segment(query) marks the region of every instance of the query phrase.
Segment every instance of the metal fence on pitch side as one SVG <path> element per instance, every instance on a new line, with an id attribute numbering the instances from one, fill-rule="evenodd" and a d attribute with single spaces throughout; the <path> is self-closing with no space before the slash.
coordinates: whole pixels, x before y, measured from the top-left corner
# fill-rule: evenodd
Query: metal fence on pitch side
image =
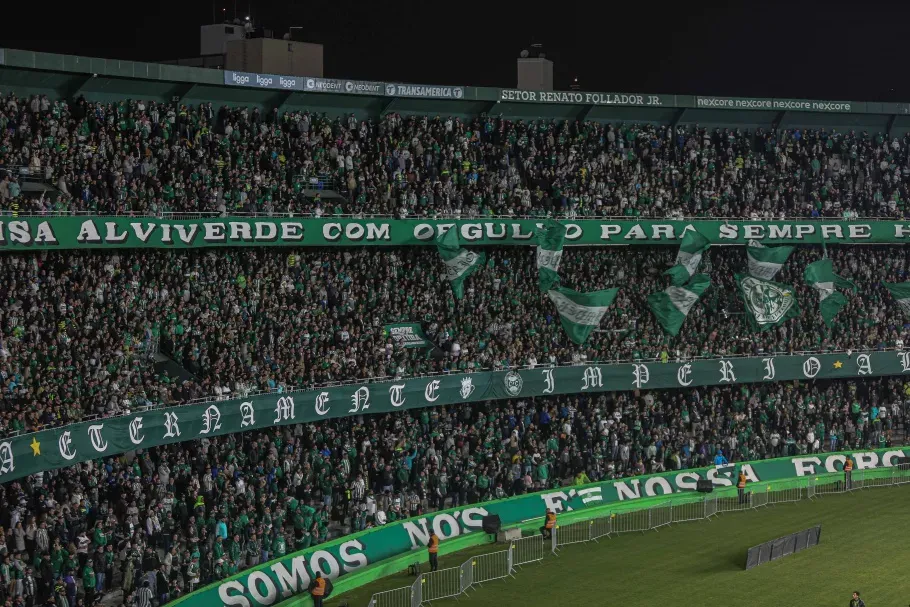
<path id="1" fill-rule="evenodd" d="M 747 486 L 747 490 L 739 494 L 707 495 L 700 499 L 682 498 L 647 508 L 628 510 L 556 527 L 548 540 L 536 535 L 511 541 L 505 550 L 472 557 L 460 565 L 418 575 L 413 585 L 374 594 L 367 607 L 418 607 L 431 601 L 459 596 L 488 582 L 511 578 L 521 566 L 544 563 L 548 554 L 555 555 L 565 546 L 596 541 L 601 538 L 632 532 L 642 533 L 673 524 L 707 519 L 724 513 L 751 510 L 771 505 L 818 498 L 827 495 L 910 483 L 910 464 L 887 469 L 855 470 L 850 474 L 838 473 L 810 476 L 789 487 L 772 490 L 770 485 L 759 482 Z"/>

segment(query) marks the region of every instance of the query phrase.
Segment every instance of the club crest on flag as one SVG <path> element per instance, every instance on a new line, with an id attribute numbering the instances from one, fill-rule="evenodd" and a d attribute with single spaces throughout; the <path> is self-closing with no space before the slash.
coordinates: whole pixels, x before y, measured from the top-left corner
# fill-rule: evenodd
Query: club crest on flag
<path id="1" fill-rule="evenodd" d="M 781 288 L 775 284 L 755 279 L 751 277 L 747 277 L 742 280 L 741 285 L 746 301 L 758 324 L 776 323 L 781 320 L 795 303 L 795 299 L 791 290 Z"/>

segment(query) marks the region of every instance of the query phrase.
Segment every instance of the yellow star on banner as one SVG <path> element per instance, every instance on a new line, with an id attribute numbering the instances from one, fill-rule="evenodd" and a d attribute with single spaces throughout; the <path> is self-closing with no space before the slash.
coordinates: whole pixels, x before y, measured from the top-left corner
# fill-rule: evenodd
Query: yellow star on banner
<path id="1" fill-rule="evenodd" d="M 843 367 L 843 363 L 840 361 L 835 361 L 833 364 L 833 365 L 835 369 L 839 369 Z"/>
<path id="2" fill-rule="evenodd" d="M 40 455 L 40 444 L 36 439 L 34 436 L 32 442 L 30 445 L 33 451 L 33 456 L 36 456 Z"/>

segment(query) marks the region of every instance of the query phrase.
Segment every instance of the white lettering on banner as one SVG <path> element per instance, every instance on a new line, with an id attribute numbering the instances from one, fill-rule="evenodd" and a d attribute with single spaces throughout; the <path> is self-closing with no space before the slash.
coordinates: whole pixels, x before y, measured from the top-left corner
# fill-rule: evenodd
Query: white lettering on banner
<path id="1" fill-rule="evenodd" d="M 144 435 L 140 435 L 139 431 L 143 428 L 142 417 L 136 417 L 129 423 L 129 436 L 132 443 L 138 445 L 142 443 L 144 439 Z"/>
<path id="2" fill-rule="evenodd" d="M 316 397 L 315 404 L 315 410 L 318 415 L 323 416 L 329 412 L 330 408 L 327 404 L 330 398 L 330 392 L 323 391 Z"/>
<path id="3" fill-rule="evenodd" d="M 871 360 L 869 354 L 862 354 L 857 357 L 858 373 L 860 375 L 869 375 L 873 373 L 871 365 Z"/>
<path id="4" fill-rule="evenodd" d="M 576 490 L 570 490 L 570 497 L 573 493 L 582 498 L 582 503 L 586 505 L 587 504 L 593 502 L 603 501 L 602 491 L 602 487 L 590 487 Z"/>
<path id="5" fill-rule="evenodd" d="M 281 561 L 271 564 L 268 568 L 275 575 L 269 576 L 265 570 L 253 571 L 247 577 L 222 583 L 218 588 L 219 597 L 223 604 L 239 607 L 268 606 L 273 604 L 281 598 L 286 598 L 306 591 L 311 581 L 310 571 L 318 572 L 325 578 L 332 580 L 337 579 L 343 571 L 348 573 L 364 567 L 368 564 L 368 559 L 363 552 L 364 546 L 359 540 L 351 540 L 340 544 L 339 551 L 341 562 L 332 554 L 326 550 L 317 550 L 309 555 L 294 556 L 290 564 L 290 572 Z M 253 598 L 252 603 L 247 596 Z"/>
<path id="6" fill-rule="evenodd" d="M 614 488 L 616 489 L 618 500 L 621 501 L 641 498 L 641 494 L 640 479 L 634 478 L 627 481 L 618 481 L 613 483 Z"/>
<path id="7" fill-rule="evenodd" d="M 416 519 L 409 519 L 402 523 L 402 527 L 408 534 L 412 549 L 423 547 L 429 543 L 431 531 L 442 539 L 446 539 L 477 530 L 482 527 L 482 518 L 490 513 L 483 507 L 473 507 L 458 511 L 436 515 L 430 519 L 423 517 Z M 461 519 L 461 525 L 457 522 Z"/>
<path id="8" fill-rule="evenodd" d="M 201 435 L 205 434 L 206 435 L 221 429 L 221 424 L 220 420 L 221 416 L 220 410 L 214 405 L 210 405 L 203 414 L 203 427 L 199 434 Z"/>
<path id="9" fill-rule="evenodd" d="M 58 439 L 58 446 L 61 457 L 67 460 L 71 460 L 75 458 L 76 452 L 71 450 L 72 442 L 71 435 L 71 431 L 64 431 Z"/>
<path id="10" fill-rule="evenodd" d="M 314 574 L 318 572 L 323 577 L 333 580 L 337 578 L 340 574 L 340 567 L 338 562 L 332 554 L 324 550 L 318 550 L 310 556 L 310 565 L 313 570 Z"/>
<path id="11" fill-rule="evenodd" d="M 802 367 L 804 376 L 807 378 L 813 378 L 820 372 L 821 368 L 821 364 L 818 358 L 813 356 L 807 358 L 804 362 Z"/>
<path id="12" fill-rule="evenodd" d="M 545 509 L 557 513 L 563 512 L 565 507 L 568 511 L 573 511 L 571 507 L 564 505 L 569 500 L 569 496 L 565 492 L 559 491 L 558 492 L 546 493 L 540 495 L 541 499 L 543 500 Z"/>
<path id="13" fill-rule="evenodd" d="M 677 382 L 682 386 L 689 386 L 692 382 L 691 376 L 692 372 L 692 363 L 685 363 L 678 368 L 677 375 Z"/>
<path id="14" fill-rule="evenodd" d="M 272 580 L 263 571 L 254 571 L 247 576 L 247 586 L 250 597 L 260 605 L 270 605 L 277 601 L 277 588 Z"/>
<path id="15" fill-rule="evenodd" d="M 380 224 L 370 222 L 365 224 L 357 223 L 349 223 L 345 224 L 337 223 L 325 223 L 323 226 L 323 237 L 326 241 L 333 242 L 340 241 L 343 234 L 347 240 L 355 242 L 364 241 L 391 240 L 390 231 L 390 224 L 386 223 Z"/>
<path id="16" fill-rule="evenodd" d="M 460 395 L 463 400 L 468 399 L 474 392 L 476 388 L 473 384 L 473 378 L 467 376 L 460 379 Z"/>
<path id="17" fill-rule="evenodd" d="M 902 369 L 901 368 L 902 373 L 910 372 L 910 352 L 898 352 L 897 355 L 900 361 Z"/>
<path id="18" fill-rule="evenodd" d="M 697 489 L 697 481 L 701 478 L 699 474 L 692 472 L 686 472 L 676 475 L 675 482 L 680 491 L 693 491 Z"/>
<path id="19" fill-rule="evenodd" d="M 339 551 L 345 572 L 348 573 L 367 566 L 368 562 L 367 557 L 363 553 L 364 546 L 359 540 L 351 540 L 341 544 Z"/>
<path id="20" fill-rule="evenodd" d="M 219 596 L 224 606 L 235 607 L 251 607 L 250 601 L 244 596 L 245 589 L 243 584 L 237 580 L 223 583 L 219 587 Z M 240 594 L 229 594 L 230 591 L 235 591 Z"/>
<path id="21" fill-rule="evenodd" d="M 165 412 L 165 426 L 166 432 L 163 437 L 164 438 L 178 437 L 181 435 L 178 423 L 178 416 L 172 412 Z"/>
<path id="22" fill-rule="evenodd" d="M 425 391 L 425 400 L 428 402 L 434 402 L 440 397 L 437 393 L 440 387 L 440 380 L 432 380 L 426 384 Z"/>
<path id="23" fill-rule="evenodd" d="M 734 370 L 732 361 L 724 360 L 723 359 L 719 361 L 721 377 L 720 382 L 737 382 L 736 377 L 734 373 Z"/>
<path id="24" fill-rule="evenodd" d="M 303 555 L 292 558 L 290 573 L 280 561 L 269 568 L 274 572 L 279 585 L 282 597 L 286 598 L 296 594 L 307 589 L 311 581 L 311 579 L 306 567 L 306 559 Z"/>
<path id="25" fill-rule="evenodd" d="M 295 419 L 295 404 L 292 397 L 280 397 L 277 401 L 275 410 L 276 414 L 276 419 L 272 422 L 275 424 L 291 421 Z"/>
<path id="26" fill-rule="evenodd" d="M 644 106 L 663 105 L 661 97 L 656 95 L 604 93 L 584 93 L 572 91 L 532 91 L 512 89 L 502 89 L 499 96 L 499 101 L 510 101 L 548 103 L 559 103 L 597 105 L 619 105 Z"/>
<path id="27" fill-rule="evenodd" d="M 763 358 L 762 361 L 765 366 L 765 374 L 762 379 L 765 380 L 773 380 L 775 377 L 774 357 L 770 357 L 768 358 Z"/>
<path id="28" fill-rule="evenodd" d="M 641 364 L 635 364 L 633 367 L 633 378 L 634 376 L 633 384 L 640 389 L 644 385 L 648 383 L 650 379 L 650 374 L 647 365 Z"/>
<path id="29" fill-rule="evenodd" d="M 873 452 L 862 452 L 854 454 L 854 460 L 856 465 L 856 469 L 860 470 L 874 468 L 878 467 L 879 460 L 878 455 Z"/>
<path id="30" fill-rule="evenodd" d="M 659 476 L 654 476 L 646 479 L 644 487 L 646 496 L 668 495 L 674 492 L 673 486 L 670 483 L 666 478 Z"/>
<path id="31" fill-rule="evenodd" d="M 825 462 L 825 470 L 829 472 L 836 472 L 843 471 L 846 460 L 846 456 L 837 454 L 826 457 Z"/>
<path id="32" fill-rule="evenodd" d="M 14 455 L 11 443 L 7 441 L 0 443 L 0 474 L 6 474 L 15 470 L 14 465 Z"/>
<path id="33" fill-rule="evenodd" d="M 402 407 L 405 403 L 406 399 L 403 395 L 403 390 L 406 386 L 406 384 L 398 384 L 396 385 L 392 385 L 389 389 L 389 394 L 390 402 L 393 407 Z"/>
<path id="34" fill-rule="evenodd" d="M 729 467 L 723 470 L 719 470 L 716 468 L 709 468 L 706 472 L 706 478 L 712 481 L 712 484 L 716 486 L 733 486 L 733 481 L 729 478 L 731 477 L 735 466 L 731 465 Z"/>
<path id="35" fill-rule="evenodd" d="M 108 445 L 107 441 L 103 439 L 102 432 L 104 424 L 90 425 L 88 429 L 90 439 L 93 447 L 96 452 L 102 453 L 107 450 Z"/>
<path id="36" fill-rule="evenodd" d="M 352 408 L 348 410 L 348 413 L 357 413 L 365 410 L 369 408 L 370 390 L 366 386 L 362 386 L 354 392 L 351 398 Z"/>
<path id="37" fill-rule="evenodd" d="M 750 464 L 745 463 L 740 466 L 740 471 L 745 475 L 748 482 L 758 482 L 761 480 Z"/>
<path id="38" fill-rule="evenodd" d="M 541 392 L 544 394 L 552 394 L 555 388 L 555 382 L 553 373 L 553 369 L 546 369 L 541 372 L 544 377 L 546 385 L 545 389 Z"/>
<path id="39" fill-rule="evenodd" d="M 581 390 L 585 390 L 596 387 L 603 387 L 602 370 L 597 367 L 586 367 L 583 373 L 583 385 Z"/>
<path id="40" fill-rule="evenodd" d="M 242 416 L 241 423 L 241 427 L 247 427 L 255 425 L 255 419 L 254 415 L 255 411 L 251 401 L 241 403 L 240 408 L 240 412 Z"/>
<path id="41" fill-rule="evenodd" d="M 464 94 L 464 87 L 442 86 L 410 85 L 398 84 L 386 84 L 386 94 L 390 96 L 421 97 L 429 97 L 459 99 L 463 98 Z"/>
<path id="42" fill-rule="evenodd" d="M 897 458 L 904 457 L 903 451 L 899 450 L 892 450 L 884 453 L 881 458 L 881 465 L 884 467 L 893 467 L 895 464 L 894 459 Z"/>
<path id="43" fill-rule="evenodd" d="M 247 85 L 250 81 L 250 77 L 246 75 L 235 72 L 231 73 L 232 80 L 235 84 L 240 85 Z"/>

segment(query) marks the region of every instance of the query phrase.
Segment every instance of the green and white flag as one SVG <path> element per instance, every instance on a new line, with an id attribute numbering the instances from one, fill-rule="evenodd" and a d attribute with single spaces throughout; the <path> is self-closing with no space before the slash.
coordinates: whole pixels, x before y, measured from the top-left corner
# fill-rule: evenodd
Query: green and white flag
<path id="1" fill-rule="evenodd" d="M 571 340 L 579 345 L 584 343 L 592 330 L 599 326 L 602 318 L 618 293 L 619 288 L 614 288 L 586 293 L 580 293 L 567 288 L 559 287 L 548 292 L 549 297 L 555 305 L 560 316 L 562 325 Z"/>
<path id="2" fill-rule="evenodd" d="M 818 291 L 820 302 L 819 307 L 821 316 L 826 326 L 830 327 L 836 315 L 847 302 L 846 297 L 835 290 L 835 287 L 857 290 L 856 285 L 834 273 L 832 261 L 827 258 L 808 264 L 803 275 L 809 285 Z"/>
<path id="3" fill-rule="evenodd" d="M 762 331 L 779 325 L 791 318 L 799 315 L 800 310 L 796 299 L 794 290 L 791 286 L 769 281 L 764 281 L 755 277 L 736 274 L 735 278 L 743 297 L 746 313 L 753 328 Z"/>
<path id="4" fill-rule="evenodd" d="M 910 316 L 910 282 L 896 283 L 891 283 L 883 282 L 882 284 L 888 289 L 906 316 Z"/>
<path id="5" fill-rule="evenodd" d="M 464 280 L 484 265 L 485 261 L 485 253 L 476 253 L 460 247 L 456 229 L 450 229 L 436 238 L 436 245 L 439 253 L 445 265 L 446 277 L 451 284 L 455 297 L 461 300 L 464 296 Z"/>
<path id="6" fill-rule="evenodd" d="M 792 246 L 766 247 L 753 239 L 747 247 L 748 267 L 749 274 L 753 277 L 768 281 L 773 279 L 783 266 L 794 249 Z"/>
<path id="7" fill-rule="evenodd" d="M 697 274 L 684 286 L 671 286 L 664 290 L 648 296 L 648 303 L 657 320 L 665 332 L 673 336 L 678 334 L 691 308 L 710 285 L 710 277 L 706 274 Z"/>
<path id="8" fill-rule="evenodd" d="M 542 292 L 547 292 L 558 280 L 558 271 L 563 251 L 564 242 L 567 230 L 565 226 L 554 220 L 550 219 L 537 233 L 537 240 L 538 244 L 536 261 L 539 272 L 540 288 Z"/>
<path id="9" fill-rule="evenodd" d="M 709 248 L 710 243 L 706 237 L 692 229 L 685 232 L 673 267 L 664 273 L 671 277 L 671 285 L 676 286 L 683 286 L 695 274 L 700 263 L 704 252 Z"/>

